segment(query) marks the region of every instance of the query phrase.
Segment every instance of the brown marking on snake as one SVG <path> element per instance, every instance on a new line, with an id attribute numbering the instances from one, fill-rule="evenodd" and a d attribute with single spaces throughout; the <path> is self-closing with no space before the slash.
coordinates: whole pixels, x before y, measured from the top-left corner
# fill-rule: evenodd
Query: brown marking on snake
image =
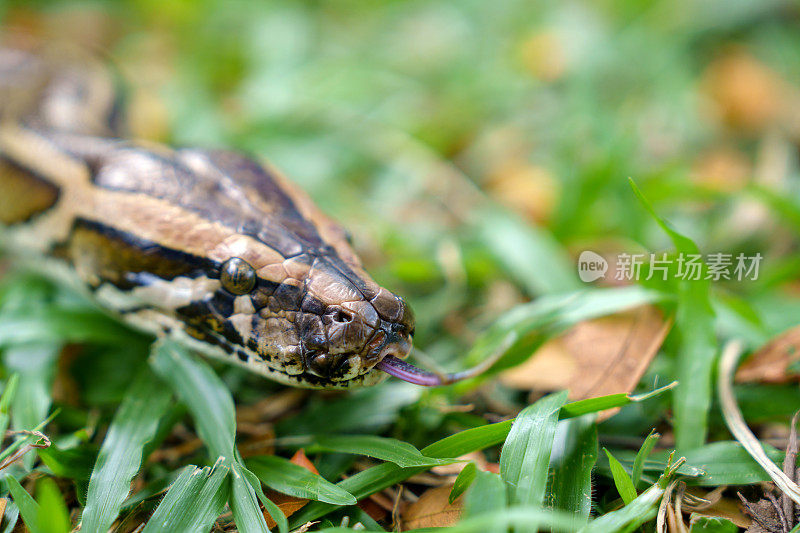
<path id="1" fill-rule="evenodd" d="M 53 207 L 59 196 L 59 188 L 41 177 L 7 159 L 0 157 L 0 183 L 2 183 L 2 194 L 0 194 L 0 223 L 9 224 L 28 222 L 35 216 Z"/>
<path id="2" fill-rule="evenodd" d="M 71 233 L 71 237 L 66 246 L 70 258 L 82 277 L 97 287 L 103 280 L 122 288 L 132 288 L 135 284 L 129 275 L 144 272 L 166 279 L 172 279 L 180 275 L 185 275 L 199 268 L 190 261 L 171 258 L 154 244 L 141 246 L 142 240 L 132 241 L 124 238 L 118 233 L 112 233 L 88 222 L 79 220 Z"/>

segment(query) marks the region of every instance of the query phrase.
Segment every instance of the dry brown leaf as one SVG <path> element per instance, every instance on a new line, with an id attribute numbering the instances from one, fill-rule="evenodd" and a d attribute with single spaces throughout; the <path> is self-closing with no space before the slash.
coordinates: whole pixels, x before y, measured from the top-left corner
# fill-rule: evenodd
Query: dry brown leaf
<path id="1" fill-rule="evenodd" d="M 376 502 L 372 495 L 368 498 L 359 501 L 357 505 L 375 521 L 380 521 L 384 520 L 389 516 L 390 512 L 385 509 L 385 507 Z"/>
<path id="2" fill-rule="evenodd" d="M 272 490 L 268 490 L 265 495 L 282 511 L 287 518 L 296 512 L 308 503 L 309 499 L 300 498 L 283 494 Z M 290 461 L 318 475 L 319 473 L 313 464 L 306 456 L 303 449 L 299 449 L 293 456 Z M 271 531 L 277 524 L 265 509 L 263 514 L 268 526 Z"/>
<path id="3" fill-rule="evenodd" d="M 449 504 L 449 495 L 452 489 L 452 485 L 429 489 L 423 493 L 418 500 L 405 509 L 401 516 L 402 529 L 405 531 L 418 528 L 437 527 L 446 527 L 455 525 L 459 520 L 463 506 L 463 496 L 455 500 L 453 504 Z"/>
<path id="4" fill-rule="evenodd" d="M 272 490 L 267 490 L 265 494 L 283 513 L 288 518 L 307 504 L 309 500 L 286 495 Z M 263 514 L 269 528 L 271 530 L 277 526 L 276 521 L 271 517 L 269 513 L 265 510 Z"/>
<path id="5" fill-rule="evenodd" d="M 309 460 L 305 454 L 303 449 L 299 449 L 292 457 L 289 461 L 293 463 L 303 467 L 315 474 L 320 475 L 314 464 Z"/>
<path id="6" fill-rule="evenodd" d="M 4 515 L 8 499 L 4 498 L 0 498 L 0 518 L 1 520 Z"/>
<path id="7" fill-rule="evenodd" d="M 461 461 L 445 465 L 432 467 L 430 471 L 435 474 L 442 476 L 457 476 L 469 462 L 474 462 L 478 469 L 483 470 L 490 470 L 491 467 L 483 453 L 481 451 L 477 451 L 457 457 Z"/>
<path id="8" fill-rule="evenodd" d="M 778 120 L 785 105 L 786 94 L 785 83 L 777 74 L 743 49 L 732 49 L 713 62 L 704 74 L 702 83 L 720 118 L 731 127 L 749 132 L 761 131 Z"/>
<path id="9" fill-rule="evenodd" d="M 671 326 L 671 320 L 665 320 L 659 310 L 652 306 L 642 306 L 627 312 L 579 323 L 561 336 L 546 343 L 526 362 L 503 373 L 500 379 L 507 385 L 515 388 L 531 390 L 550 390 L 567 389 L 571 400 L 576 400 L 617 393 L 630 393 L 636 386 L 663 342 Z"/>
<path id="10" fill-rule="evenodd" d="M 737 382 L 747 382 L 754 381 L 772 383 L 783 383 L 797 380 L 800 376 L 797 372 L 793 372 L 790 367 L 800 359 L 800 325 L 784 332 L 767 343 L 758 350 L 740 366 L 734 377 Z"/>
<path id="11" fill-rule="evenodd" d="M 684 512 L 690 513 L 691 517 L 699 516 L 712 517 L 720 517 L 728 520 L 741 528 L 748 528 L 753 521 L 743 513 L 740 503 L 736 500 L 727 497 L 723 497 L 708 507 L 701 508 L 693 508 L 684 504 Z M 709 494 L 697 488 L 690 488 L 688 492 L 694 495 L 705 499 Z M 695 521 L 693 517 L 690 521 Z"/>

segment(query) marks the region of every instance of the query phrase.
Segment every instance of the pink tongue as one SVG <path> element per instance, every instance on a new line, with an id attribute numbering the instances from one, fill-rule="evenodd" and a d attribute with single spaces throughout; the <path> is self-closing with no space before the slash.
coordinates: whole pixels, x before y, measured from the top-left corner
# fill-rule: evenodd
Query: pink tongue
<path id="1" fill-rule="evenodd" d="M 438 375 L 425 371 L 391 355 L 387 355 L 375 366 L 379 369 L 393 376 L 405 381 L 423 386 L 433 386 L 442 385 L 443 381 Z"/>
<path id="2" fill-rule="evenodd" d="M 517 339 L 516 333 L 508 334 L 493 354 L 472 368 L 455 373 L 441 374 L 428 371 L 418 368 L 392 355 L 387 355 L 377 364 L 376 368 L 402 380 L 422 386 L 437 386 L 450 384 L 480 375 L 487 371 L 498 361 Z"/>
<path id="3" fill-rule="evenodd" d="M 388 355 L 377 364 L 376 368 L 402 380 L 422 386 L 437 386 L 450 384 L 475 375 L 481 372 L 475 372 L 475 369 L 449 374 L 438 374 L 420 369 L 394 356 Z"/>

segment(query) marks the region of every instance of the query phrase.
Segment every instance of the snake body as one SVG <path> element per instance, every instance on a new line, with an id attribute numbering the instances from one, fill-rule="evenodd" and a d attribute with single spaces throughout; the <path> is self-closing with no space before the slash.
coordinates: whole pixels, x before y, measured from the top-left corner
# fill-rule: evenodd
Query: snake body
<path id="1" fill-rule="evenodd" d="M 388 375 L 375 366 L 407 356 L 414 329 L 413 313 L 401 298 L 376 283 L 364 270 L 343 229 L 320 211 L 307 196 L 272 167 L 234 151 L 191 148 L 175 149 L 162 145 L 125 139 L 121 100 L 112 75 L 99 61 L 78 54 L 33 52 L 15 48 L 0 48 L 0 219 L 4 248 L 57 263 L 75 276 L 100 303 L 134 326 L 160 335 L 171 335 L 207 354 L 234 362 L 287 385 L 316 388 L 344 388 L 376 384 Z"/>

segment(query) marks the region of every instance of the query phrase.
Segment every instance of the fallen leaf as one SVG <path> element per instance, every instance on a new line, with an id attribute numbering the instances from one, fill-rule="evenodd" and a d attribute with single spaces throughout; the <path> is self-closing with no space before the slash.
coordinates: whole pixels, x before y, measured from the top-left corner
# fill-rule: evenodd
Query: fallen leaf
<path id="1" fill-rule="evenodd" d="M 308 499 L 300 498 L 283 494 L 273 490 L 268 490 L 265 494 L 283 513 L 287 518 L 306 505 L 309 501 Z M 299 449 L 293 456 L 290 461 L 318 475 L 319 473 L 313 464 L 306 456 L 303 449 Z M 277 526 L 277 524 L 267 511 L 264 511 L 264 517 L 270 530 Z"/>
<path id="2" fill-rule="evenodd" d="M 715 107 L 715 111 L 725 123 L 733 128 L 749 132 L 761 131 L 778 120 L 785 105 L 785 83 L 777 74 L 746 51 L 742 49 L 732 49 L 711 63 L 704 74 L 702 84 L 706 93 Z"/>
<path id="3" fill-rule="evenodd" d="M 319 473 L 315 466 L 308 458 L 305 454 L 303 449 L 299 449 L 292 457 L 289 461 L 293 463 L 303 467 L 315 474 L 319 475 Z"/>
<path id="4" fill-rule="evenodd" d="M 456 499 L 453 504 L 449 504 L 449 495 L 452 489 L 452 485 L 429 489 L 421 495 L 417 501 L 407 507 L 401 516 L 402 529 L 406 531 L 419 528 L 436 527 L 447 527 L 455 525 L 459 520 L 463 506 L 463 496 Z"/>
<path id="5" fill-rule="evenodd" d="M 743 514 L 740 503 L 734 499 L 720 496 L 711 505 L 693 506 L 684 502 L 682 509 L 684 513 L 690 513 L 690 524 L 696 521 L 697 517 L 717 517 L 726 519 L 741 528 L 748 528 L 752 522 L 750 518 Z M 687 493 L 699 498 L 704 499 L 709 498 L 712 493 L 704 491 L 696 487 L 687 489 Z"/>
<path id="6" fill-rule="evenodd" d="M 380 505 L 371 497 L 359 501 L 357 505 L 374 520 L 379 521 L 386 519 L 389 513 L 384 507 Z"/>
<path id="7" fill-rule="evenodd" d="M 430 471 L 435 474 L 443 476 L 457 476 L 461 471 L 470 461 L 475 463 L 479 470 L 483 470 L 494 471 L 493 466 L 499 467 L 499 465 L 490 465 L 482 452 L 478 451 L 457 457 L 461 461 L 445 465 L 432 467 Z"/>
<path id="8" fill-rule="evenodd" d="M 800 376 L 800 369 L 792 368 L 800 359 L 800 325 L 784 332 L 768 342 L 758 350 L 740 366 L 735 375 L 736 382 L 749 382 L 753 381 L 769 383 L 784 383 L 790 381 L 796 381 Z"/>
<path id="9" fill-rule="evenodd" d="M 272 490 L 266 490 L 265 494 L 283 513 L 288 518 L 307 504 L 309 500 L 286 495 Z M 269 529 L 271 530 L 277 526 L 277 523 L 266 510 L 263 513 Z"/>
<path id="10" fill-rule="evenodd" d="M 1 520 L 4 515 L 8 499 L 4 498 L 0 498 L 0 518 Z"/>
<path id="11" fill-rule="evenodd" d="M 631 392 L 636 386 L 663 342 L 671 326 L 671 320 L 665 320 L 659 310 L 652 306 L 642 306 L 630 311 L 579 323 L 564 334 L 546 343 L 526 362 L 503 373 L 501 377 L 502 382 L 513 388 L 538 391 L 568 389 L 571 401 L 611 394 Z"/>

